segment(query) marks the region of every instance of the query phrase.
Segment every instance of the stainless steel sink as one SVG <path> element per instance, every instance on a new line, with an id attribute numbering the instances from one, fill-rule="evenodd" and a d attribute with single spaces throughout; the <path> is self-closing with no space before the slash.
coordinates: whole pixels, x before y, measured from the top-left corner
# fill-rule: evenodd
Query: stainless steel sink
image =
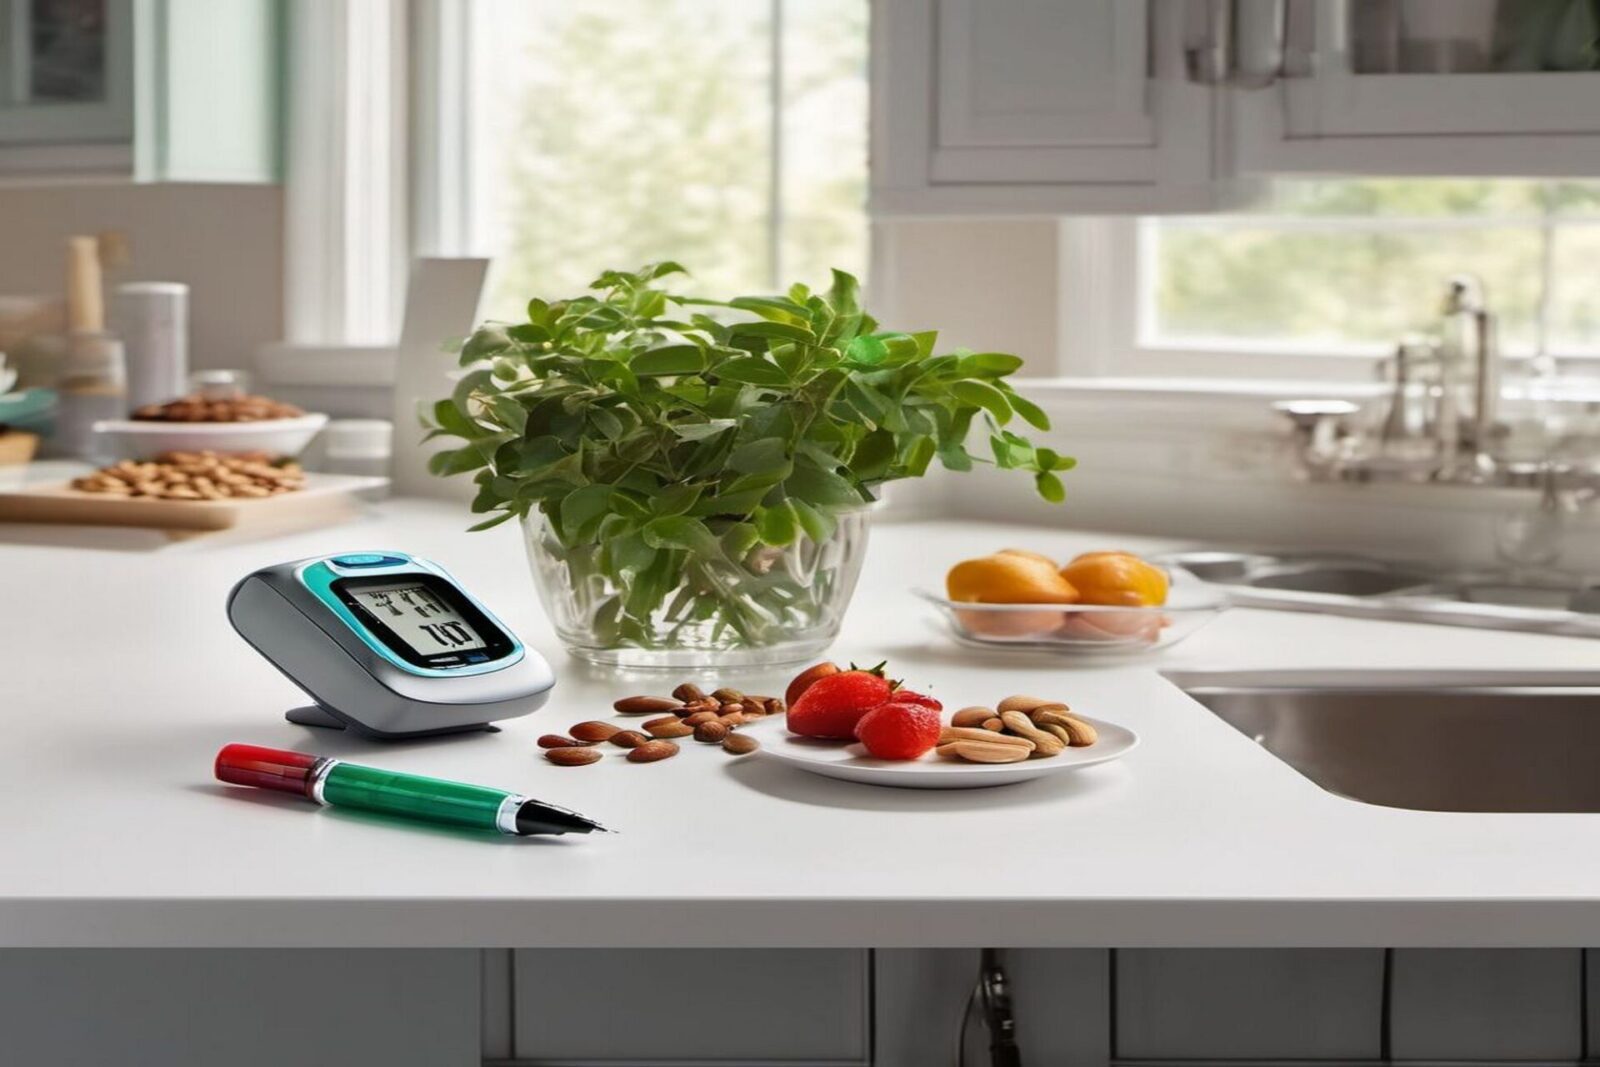
<path id="1" fill-rule="evenodd" d="M 1426 576 L 1414 572 L 1375 565 L 1367 566 L 1355 564 L 1332 564 L 1292 567 L 1268 570 L 1251 577 L 1250 585 L 1255 588 L 1358 597 L 1378 596 L 1424 585 L 1429 581 Z"/>
<path id="2" fill-rule="evenodd" d="M 1233 603 L 1245 606 L 1581 636 L 1600 637 L 1600 585 L 1593 574 L 1548 574 L 1534 580 L 1490 572 L 1452 571 L 1341 554 L 1204 551 L 1174 553 L 1163 560 L 1227 590 Z"/>
<path id="3" fill-rule="evenodd" d="M 1600 812 L 1600 686 L 1349 687 L 1188 685 L 1185 690 L 1219 717 L 1327 791 L 1363 802 L 1400 808 L 1465 812 Z"/>

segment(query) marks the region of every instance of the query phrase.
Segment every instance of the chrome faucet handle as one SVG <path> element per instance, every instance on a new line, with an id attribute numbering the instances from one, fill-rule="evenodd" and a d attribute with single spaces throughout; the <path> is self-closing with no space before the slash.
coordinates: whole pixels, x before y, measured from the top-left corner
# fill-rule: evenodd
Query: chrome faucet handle
<path id="1" fill-rule="evenodd" d="M 1348 430 L 1347 420 L 1359 412 L 1361 407 L 1349 401 L 1330 399 L 1293 399 L 1274 402 L 1271 407 L 1290 422 L 1300 463 L 1307 471 L 1338 458 L 1341 440 Z"/>

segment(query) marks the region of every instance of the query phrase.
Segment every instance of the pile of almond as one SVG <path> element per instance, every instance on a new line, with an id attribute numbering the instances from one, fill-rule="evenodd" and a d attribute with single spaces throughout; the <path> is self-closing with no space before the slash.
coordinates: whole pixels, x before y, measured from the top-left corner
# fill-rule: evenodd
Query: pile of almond
<path id="1" fill-rule="evenodd" d="M 71 485 L 76 490 L 132 498 L 150 498 L 188 501 L 263 498 L 303 489 L 306 477 L 299 466 L 291 462 L 276 466 L 265 453 L 220 454 L 213 452 L 168 451 L 147 462 L 125 460 L 74 480 Z"/>
<path id="2" fill-rule="evenodd" d="M 718 688 L 708 694 L 695 684 L 686 682 L 676 687 L 670 697 L 639 695 L 618 699 L 612 707 L 618 714 L 630 716 L 653 716 L 634 731 L 598 719 L 577 723 L 565 734 L 545 734 L 536 741 L 548 761 L 563 766 L 579 766 L 597 762 L 602 754 L 598 746 L 608 743 L 626 751 L 628 762 L 648 763 L 670 758 L 678 753 L 677 739 L 690 738 L 706 744 L 716 744 L 731 755 L 744 755 L 760 747 L 754 737 L 734 733 L 743 724 L 786 711 L 784 702 L 779 698 L 747 695 L 730 688 Z"/>
<path id="3" fill-rule="evenodd" d="M 1016 695 L 1007 697 L 994 709 L 983 706 L 964 707 L 953 715 L 950 724 L 941 730 L 937 753 L 941 757 L 979 763 L 1010 763 L 1056 756 L 1069 747 L 1087 747 L 1097 742 L 1097 734 L 1093 726 L 1073 716 L 1065 703 L 1031 696 Z"/>
<path id="4" fill-rule="evenodd" d="M 196 422 L 250 422 L 299 417 L 305 412 L 294 405 L 261 396 L 241 395 L 222 397 L 210 397 L 199 394 L 190 394 L 164 403 L 144 405 L 134 410 L 131 417 L 139 421 Z"/>

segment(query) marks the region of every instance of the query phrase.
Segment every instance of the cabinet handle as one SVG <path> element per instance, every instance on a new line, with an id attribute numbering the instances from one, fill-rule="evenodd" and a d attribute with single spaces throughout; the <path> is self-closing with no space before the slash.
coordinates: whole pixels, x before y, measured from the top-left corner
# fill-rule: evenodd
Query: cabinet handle
<path id="1" fill-rule="evenodd" d="M 1283 73 L 1287 33 L 1287 0 L 1204 0 L 1205 21 L 1204 42 L 1186 49 L 1190 79 L 1203 84 L 1250 89 L 1264 88 L 1273 85 Z"/>

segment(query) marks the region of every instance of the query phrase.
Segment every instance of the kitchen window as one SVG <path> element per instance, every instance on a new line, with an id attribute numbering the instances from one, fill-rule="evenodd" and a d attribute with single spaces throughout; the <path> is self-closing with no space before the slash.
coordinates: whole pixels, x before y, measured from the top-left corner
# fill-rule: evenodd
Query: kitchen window
<path id="1" fill-rule="evenodd" d="M 796 280 L 825 284 L 830 266 L 864 274 L 867 258 L 868 0 L 415 0 L 403 5 L 384 0 L 290 0 L 291 49 L 287 266 L 289 342 L 274 353 L 282 374 L 303 385 L 343 379 L 317 366 L 353 348 L 385 349 L 399 328 L 406 261 L 417 255 L 492 257 L 482 314 L 516 319 L 531 295 L 577 295 L 599 271 L 671 257 L 693 270 L 701 291 L 733 293 L 773 289 Z"/>
<path id="2" fill-rule="evenodd" d="M 1600 357 L 1600 183 L 1569 181 L 1426 179 L 1276 181 L 1258 206 L 1241 214 L 1064 223 L 1067 285 L 1074 284 L 1073 260 L 1097 255 L 1105 293 L 1100 355 L 1068 343 L 1068 373 L 1147 374 L 1176 377 L 1371 378 L 1374 359 L 1389 355 L 1401 336 L 1431 328 L 1447 277 L 1468 272 L 1484 281 L 1505 355 L 1541 363 Z M 1094 306 L 1076 301 L 1085 316 Z"/>
<path id="3" fill-rule="evenodd" d="M 459 213 L 434 243 L 439 250 L 492 256 L 485 314 L 515 320 L 531 295 L 577 295 L 600 270 L 669 258 L 683 262 L 709 292 L 775 291 L 795 280 L 823 285 L 832 266 L 861 274 L 866 265 L 867 0 L 541 0 L 472 0 L 465 11 L 459 128 Z"/>

